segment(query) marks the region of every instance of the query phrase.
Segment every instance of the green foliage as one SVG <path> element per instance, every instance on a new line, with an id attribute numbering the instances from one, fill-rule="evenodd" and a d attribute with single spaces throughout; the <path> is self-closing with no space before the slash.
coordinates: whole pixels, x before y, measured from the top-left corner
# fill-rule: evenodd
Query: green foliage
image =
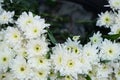
<path id="1" fill-rule="evenodd" d="M 88 74 L 86 77 L 86 80 L 92 80 Z"/>
<path id="2" fill-rule="evenodd" d="M 51 43 L 55 45 L 57 42 L 52 33 L 49 29 L 47 29 L 48 33 L 48 36 L 51 42 Z"/>
<path id="3" fill-rule="evenodd" d="M 9 11 L 13 11 L 14 10 L 17 15 L 18 15 L 25 11 L 30 11 L 36 14 L 39 12 L 38 9 L 39 11 L 38 7 L 39 9 L 39 4 L 38 0 L 12 0 L 12 2 L 9 1 L 11 0 L 4 0 L 4 1 L 3 5 L 4 4 L 3 8 L 8 11 L 9 9 Z"/>
<path id="4" fill-rule="evenodd" d="M 115 34 L 111 35 L 103 35 L 103 38 L 106 38 L 113 41 L 118 39 L 120 36 L 120 34 Z"/>

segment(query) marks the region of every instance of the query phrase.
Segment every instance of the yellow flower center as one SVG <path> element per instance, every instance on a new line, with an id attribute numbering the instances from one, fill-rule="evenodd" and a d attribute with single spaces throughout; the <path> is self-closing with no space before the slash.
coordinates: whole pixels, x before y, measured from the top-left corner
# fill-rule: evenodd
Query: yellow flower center
<path id="1" fill-rule="evenodd" d="M 32 19 L 29 19 L 26 21 L 26 25 L 32 23 Z"/>
<path id="2" fill-rule="evenodd" d="M 3 57 L 2 60 L 5 64 L 8 60 L 7 57 Z"/>
<path id="3" fill-rule="evenodd" d="M 72 60 L 68 60 L 67 62 L 67 66 L 70 68 L 73 68 L 75 64 L 76 63 Z"/>
<path id="4" fill-rule="evenodd" d="M 23 72 L 25 71 L 25 67 L 20 67 L 20 71 Z"/>
<path id="5" fill-rule="evenodd" d="M 109 49 L 108 52 L 109 55 L 113 55 L 113 50 L 111 49 Z"/>
<path id="6" fill-rule="evenodd" d="M 75 54 L 79 54 L 79 52 L 80 52 L 78 47 L 73 46 L 69 46 L 68 45 L 67 50 L 75 53 Z"/>
<path id="7" fill-rule="evenodd" d="M 7 20 L 7 16 L 3 16 L 4 21 L 6 18 Z"/>
<path id="8" fill-rule="evenodd" d="M 63 56 L 59 55 L 57 60 L 58 64 L 61 64 L 62 62 L 62 57 Z"/>
<path id="9" fill-rule="evenodd" d="M 34 49 L 36 52 L 40 52 L 41 50 L 41 46 L 37 44 L 38 45 L 35 45 Z"/>
<path id="10" fill-rule="evenodd" d="M 45 72 L 43 71 L 38 71 L 38 76 L 40 77 L 44 77 L 45 76 Z"/>
<path id="11" fill-rule="evenodd" d="M 65 80 L 72 80 L 72 77 L 70 76 L 65 76 Z"/>
<path id="12" fill-rule="evenodd" d="M 38 31 L 38 29 L 34 29 L 33 32 L 33 33 L 37 33 Z"/>

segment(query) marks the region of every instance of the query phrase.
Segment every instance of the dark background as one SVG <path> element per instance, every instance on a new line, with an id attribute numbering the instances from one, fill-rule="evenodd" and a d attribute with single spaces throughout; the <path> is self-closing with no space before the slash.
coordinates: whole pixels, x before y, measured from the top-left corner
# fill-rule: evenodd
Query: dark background
<path id="1" fill-rule="evenodd" d="M 39 15 L 47 20 L 46 21 L 46 22 L 51 24 L 50 29 L 50 30 L 53 34 L 55 38 L 58 42 L 64 42 L 69 36 L 71 37 L 75 35 L 80 35 L 81 37 L 82 43 L 83 43 L 87 42 L 89 37 L 93 35 L 93 33 L 99 31 L 103 34 L 107 34 L 109 31 L 109 29 L 104 29 L 106 28 L 96 26 L 96 23 L 98 16 L 101 12 L 105 12 L 106 10 L 110 10 L 110 8 L 108 7 L 104 7 L 104 5 L 108 5 L 108 0 L 13 0 L 13 3 L 10 3 L 10 0 L 5 0 L 3 8 L 7 10 L 12 11 L 14 10 L 16 14 L 16 20 L 18 16 L 17 15 L 19 15 L 24 11 L 30 11 L 34 13 L 35 14 Z"/>

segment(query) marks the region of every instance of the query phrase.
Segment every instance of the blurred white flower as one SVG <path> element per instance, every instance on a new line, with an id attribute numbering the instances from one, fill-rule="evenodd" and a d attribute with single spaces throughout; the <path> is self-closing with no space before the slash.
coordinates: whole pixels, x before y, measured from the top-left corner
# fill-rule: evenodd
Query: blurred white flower
<path id="1" fill-rule="evenodd" d="M 109 6 L 113 9 L 118 10 L 116 9 L 120 9 L 120 0 L 109 0 L 108 3 L 109 1 Z"/>
<path id="2" fill-rule="evenodd" d="M 7 12 L 5 11 L 1 13 L 0 16 L 0 24 L 4 24 L 13 23 L 14 22 L 13 18 L 14 14 L 14 10 L 13 12 L 8 12 L 10 11 Z"/>
<path id="3" fill-rule="evenodd" d="M 111 34 L 120 34 L 120 25 L 117 24 L 112 27 L 111 28 L 111 32 L 108 33 Z"/>

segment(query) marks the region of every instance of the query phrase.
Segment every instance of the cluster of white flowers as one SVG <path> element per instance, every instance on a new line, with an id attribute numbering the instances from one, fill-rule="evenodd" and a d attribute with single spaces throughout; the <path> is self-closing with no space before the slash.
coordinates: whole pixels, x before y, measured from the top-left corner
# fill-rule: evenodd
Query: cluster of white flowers
<path id="1" fill-rule="evenodd" d="M 120 51 L 119 46 L 120 48 L 120 43 L 106 39 L 102 38 L 102 34 L 98 31 L 98 32 L 93 34 L 93 36 L 89 38 L 89 42 L 85 44 L 84 45 L 80 43 L 80 36 L 73 36 L 73 38 L 68 38 L 66 42 L 62 43 L 57 43 L 52 49 L 48 47 L 49 43 L 47 39 L 46 34 L 47 30 L 46 30 L 50 25 L 45 23 L 45 20 L 43 19 L 39 16 L 35 15 L 31 12 L 24 12 L 19 16 L 17 20 L 14 19 L 14 11 L 12 12 L 6 11 L 2 8 L 2 4 L 3 0 L 0 0 L 0 25 L 7 25 L 5 29 L 1 29 L 0 34 L 0 80 L 85 80 L 90 76 L 91 80 L 120 80 Z M 120 0 L 109 0 L 110 5 L 109 6 L 114 10 L 110 12 L 101 13 L 97 22 L 98 27 L 99 26 L 105 26 L 106 28 L 110 28 L 111 30 L 110 34 L 116 34 L 120 33 L 120 28 L 119 24 L 120 18 L 120 10 L 119 12 L 120 6 Z M 11 24 L 14 26 L 9 26 L 9 24 Z"/>
<path id="2" fill-rule="evenodd" d="M 77 37 L 76 40 L 73 36 L 73 40 L 69 38 L 68 38 L 66 42 L 62 44 L 57 44 L 53 49 L 53 54 L 51 55 L 51 59 L 53 63 L 52 63 L 55 70 L 55 72 L 59 72 L 60 74 L 60 76 L 64 76 L 64 79 L 67 80 L 84 80 L 85 78 L 85 76 L 89 75 L 90 76 L 92 80 L 114 80 L 113 78 L 117 78 L 115 80 L 120 80 L 118 72 L 119 66 L 117 69 L 115 65 L 114 67 L 113 64 L 119 64 L 120 54 L 120 48 L 119 50 L 120 45 L 119 43 L 110 41 L 111 40 L 104 39 L 100 36 L 103 35 L 99 32 L 96 33 L 94 33 L 94 34 L 91 38 L 90 36 L 90 41 L 86 44 L 82 46 L 82 45 L 78 39 Z M 84 79 L 79 78 L 84 75 Z M 114 74 L 116 75 L 113 75 Z M 116 77 L 113 77 L 114 76 Z"/>
<path id="3" fill-rule="evenodd" d="M 46 55 L 47 54 L 49 50 L 48 45 L 49 43 L 46 38 L 46 34 L 45 33 L 47 32 L 45 28 L 49 27 L 49 24 L 46 24 L 44 19 L 43 19 L 39 16 L 33 16 L 33 13 L 31 12 L 24 12 L 19 16 L 17 20 L 14 19 L 14 10 L 13 12 L 5 11 L 1 6 L 0 19 L 0 25 L 4 25 L 4 24 L 8 25 L 6 29 L 1 29 L 0 34 L 0 80 L 47 80 L 49 73 L 50 75 L 51 64 L 50 59 L 47 58 Z M 14 26 L 9 26 L 9 23 L 13 25 Z M 0 5 L 2 5 L 1 3 Z"/>
<path id="4" fill-rule="evenodd" d="M 101 27 L 102 26 L 107 27 L 105 28 L 110 28 L 110 30 L 109 34 L 119 34 L 120 32 L 120 0 L 107 0 L 109 1 L 109 5 L 105 5 L 108 6 L 113 10 L 111 11 L 107 11 L 103 13 L 103 11 L 100 15 L 99 13 L 99 19 L 98 17 L 97 24 L 96 25 Z"/>

